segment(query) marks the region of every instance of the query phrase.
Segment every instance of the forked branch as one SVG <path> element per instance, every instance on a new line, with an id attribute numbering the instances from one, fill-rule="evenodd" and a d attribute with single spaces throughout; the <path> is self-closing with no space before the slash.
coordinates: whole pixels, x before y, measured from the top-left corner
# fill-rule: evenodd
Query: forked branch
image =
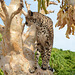
<path id="1" fill-rule="evenodd" d="M 30 10 L 30 4 L 26 3 L 28 2 L 26 0 L 25 3 L 27 10 Z M 25 16 L 29 15 L 22 9 L 22 12 L 24 16 Z"/>
<path id="2" fill-rule="evenodd" d="M 20 4 L 18 9 L 12 13 L 11 18 L 10 16 L 11 21 L 14 17 L 16 15 L 22 11 L 23 4 L 23 0 L 20 0 Z"/>
<path id="3" fill-rule="evenodd" d="M 6 17 L 7 16 L 8 17 L 9 16 L 8 13 L 7 8 L 5 4 L 4 0 L 0 0 L 1 4 L 1 6 Z"/>
<path id="4" fill-rule="evenodd" d="M 28 4 L 26 0 L 25 3 L 27 10 L 30 10 L 30 5 L 32 4 Z"/>

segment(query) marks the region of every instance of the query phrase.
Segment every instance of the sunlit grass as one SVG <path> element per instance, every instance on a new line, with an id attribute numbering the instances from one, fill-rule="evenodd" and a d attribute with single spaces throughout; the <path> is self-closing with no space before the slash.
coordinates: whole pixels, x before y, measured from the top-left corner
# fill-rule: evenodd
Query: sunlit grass
<path id="1" fill-rule="evenodd" d="M 69 51 L 70 50 L 64 51 L 62 49 L 58 49 L 54 48 L 53 47 L 51 55 L 50 62 L 49 62 L 51 67 L 55 70 L 54 75 L 75 75 L 75 52 Z M 41 56 L 39 58 L 39 65 L 41 66 L 42 63 Z"/>

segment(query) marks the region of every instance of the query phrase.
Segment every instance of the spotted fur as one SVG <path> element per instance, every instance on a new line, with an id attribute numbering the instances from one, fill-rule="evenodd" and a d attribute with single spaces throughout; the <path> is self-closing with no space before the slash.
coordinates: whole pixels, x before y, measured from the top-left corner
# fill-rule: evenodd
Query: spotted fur
<path id="1" fill-rule="evenodd" d="M 36 12 L 31 12 L 29 9 L 28 14 L 28 16 L 26 18 L 26 24 L 27 26 L 36 25 L 36 30 L 37 28 L 36 32 L 37 30 L 36 38 L 37 36 L 36 42 L 37 40 L 37 50 L 41 53 L 42 61 L 42 67 L 40 67 L 44 70 L 48 69 L 48 65 L 51 54 L 51 52 L 53 44 L 53 24 L 52 20 L 48 17 L 40 13 Z"/>

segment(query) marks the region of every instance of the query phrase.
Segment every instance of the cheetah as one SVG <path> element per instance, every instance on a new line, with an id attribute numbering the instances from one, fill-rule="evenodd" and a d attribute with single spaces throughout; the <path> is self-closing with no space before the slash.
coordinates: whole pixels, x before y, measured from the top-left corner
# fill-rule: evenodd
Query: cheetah
<path id="1" fill-rule="evenodd" d="M 38 52 L 39 51 L 41 54 L 42 60 L 42 64 L 41 68 L 42 70 L 46 70 L 49 69 L 49 60 L 51 55 L 51 51 L 53 46 L 53 36 L 54 38 L 53 29 L 53 23 L 51 19 L 51 18 L 48 17 L 42 14 L 37 12 L 33 12 L 29 10 L 28 13 L 28 15 L 26 17 L 26 25 L 28 26 L 35 25 L 36 27 L 36 34 L 37 48 L 36 46 Z"/>

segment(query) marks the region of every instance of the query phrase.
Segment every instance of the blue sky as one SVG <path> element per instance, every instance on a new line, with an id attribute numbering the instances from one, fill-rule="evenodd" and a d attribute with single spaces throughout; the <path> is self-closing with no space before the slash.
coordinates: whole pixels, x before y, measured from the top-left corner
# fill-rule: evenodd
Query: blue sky
<path id="1" fill-rule="evenodd" d="M 54 42 L 53 47 L 56 48 L 66 50 L 70 50 L 75 52 L 75 34 L 74 36 L 70 35 L 70 39 L 67 39 L 65 35 L 67 27 L 66 25 L 63 29 L 59 30 L 59 29 L 57 26 L 55 29 L 55 25 L 57 21 L 57 12 L 58 12 L 60 8 L 60 4 L 57 5 L 50 5 L 48 8 L 48 9 L 53 10 L 55 10 L 55 12 L 47 15 L 48 16 L 53 20 L 54 34 Z M 27 0 L 29 4 L 30 2 L 31 6 L 30 9 L 33 11 L 37 12 L 37 4 L 36 0 L 35 2 L 32 0 Z M 6 4 L 8 5 L 10 2 L 10 0 L 5 0 Z M 3 23 L 0 18 L 0 24 L 4 24 Z M 24 9 L 26 11 L 27 11 L 25 7 Z M 27 28 L 26 26 L 25 30 L 26 32 L 26 28 Z M 24 18 L 23 23 L 25 20 Z M 23 18 L 25 17 L 23 16 L 22 16 Z"/>

